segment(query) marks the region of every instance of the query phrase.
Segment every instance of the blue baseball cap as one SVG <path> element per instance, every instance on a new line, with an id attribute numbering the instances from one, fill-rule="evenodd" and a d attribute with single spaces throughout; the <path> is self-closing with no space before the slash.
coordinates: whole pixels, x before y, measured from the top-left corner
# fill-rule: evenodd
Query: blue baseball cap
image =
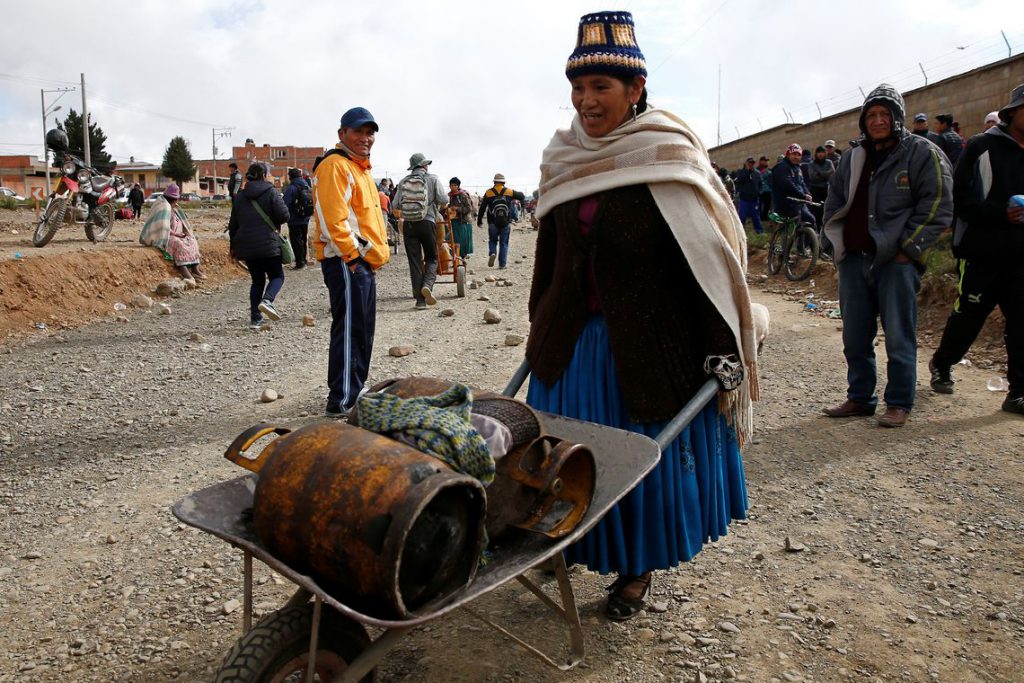
<path id="1" fill-rule="evenodd" d="M 371 113 L 366 109 L 362 107 L 354 107 L 345 112 L 340 121 L 340 128 L 358 128 L 366 124 L 372 124 L 375 131 L 379 131 L 379 127 Z"/>

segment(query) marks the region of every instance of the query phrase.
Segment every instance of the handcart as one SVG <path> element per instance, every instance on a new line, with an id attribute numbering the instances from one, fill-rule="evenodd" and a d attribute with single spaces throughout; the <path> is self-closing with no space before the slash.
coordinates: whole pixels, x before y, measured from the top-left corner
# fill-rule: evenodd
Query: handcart
<path id="1" fill-rule="evenodd" d="M 583 660 L 585 639 L 562 551 L 585 534 L 656 465 L 661 453 L 717 393 L 719 385 L 711 378 L 655 440 L 639 434 L 543 413 L 546 429 L 566 439 L 591 445 L 597 464 L 595 493 L 584 519 L 570 534 L 557 539 L 524 530 L 506 539 L 468 585 L 418 611 L 415 616 L 401 620 L 383 619 L 364 614 L 336 599 L 309 576 L 295 570 L 273 556 L 259 541 L 252 524 L 253 475 L 246 475 L 202 489 L 174 503 L 173 512 L 179 520 L 225 540 L 243 551 L 244 581 L 241 638 L 226 657 L 216 679 L 220 682 L 327 681 L 346 683 L 375 680 L 375 668 L 405 635 L 426 622 L 460 609 L 492 627 L 551 667 L 567 671 Z M 472 601 L 514 579 L 522 584 L 563 621 L 568 631 L 569 657 L 555 659 L 469 606 Z M 283 607 L 253 625 L 253 561 L 254 556 L 299 587 Z M 559 603 L 526 576 L 527 571 L 549 559 L 554 566 Z M 530 371 L 524 361 L 503 393 L 514 397 Z M 383 629 L 372 641 L 364 626 Z"/>
<path id="2" fill-rule="evenodd" d="M 449 211 L 441 211 L 435 229 L 435 240 L 438 260 L 437 271 L 437 276 L 451 276 L 456 286 L 458 297 L 462 298 L 466 296 L 467 269 L 465 258 L 461 254 L 460 246 L 455 240 Z"/>

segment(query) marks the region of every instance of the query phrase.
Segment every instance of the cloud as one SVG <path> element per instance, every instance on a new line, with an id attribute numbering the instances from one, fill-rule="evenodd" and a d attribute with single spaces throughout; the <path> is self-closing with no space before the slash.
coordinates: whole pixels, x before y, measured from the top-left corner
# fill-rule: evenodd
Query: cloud
<path id="1" fill-rule="evenodd" d="M 369 108 L 382 126 L 373 155 L 376 175 L 401 176 L 413 151 L 429 154 L 440 177 L 461 176 L 467 186 L 486 186 L 495 171 L 506 173 L 512 186 L 528 192 L 537 186 L 540 155 L 556 127 L 566 127 L 572 115 L 563 64 L 574 45 L 578 16 L 595 9 L 593 2 L 530 0 L 509 5 L 461 1 L 431 2 L 400 0 L 375 5 L 321 0 L 287 3 L 179 1 L 171 5 L 148 1 L 120 5 L 112 18 L 80 3 L 21 3 L 5 9 L 0 62 L 0 82 L 0 153 L 39 152 L 30 146 L 42 138 L 38 88 L 77 83 L 80 71 L 86 74 L 90 112 L 108 136 L 107 150 L 122 162 L 130 156 L 158 163 L 171 136 L 185 136 L 196 158 L 210 158 L 211 126 L 234 126 L 232 138 L 219 142 L 222 151 L 250 136 L 258 143 L 333 146 L 340 114 L 356 104 Z M 645 1 L 615 3 L 634 12 L 639 40 L 649 62 L 651 102 L 671 109 L 688 121 L 711 147 L 718 129 L 718 64 L 722 66 L 721 127 L 724 141 L 782 122 L 784 107 L 803 121 L 817 116 L 816 101 L 836 112 L 858 101 L 858 84 L 866 88 L 891 75 L 903 89 L 921 85 L 918 60 L 936 75 L 1005 56 L 1005 48 L 990 18 L 1006 4 L 995 0 L 967 4 L 941 0 L 922 15 L 915 6 L 868 0 L 854 4 L 797 1 L 767 4 L 746 0 L 686 0 L 674 3 Z M 1013 42 L 1024 43 L 1022 27 L 1005 27 Z M 71 93 L 60 102 L 80 110 L 80 93 Z M 49 49 L 39 50 L 43 34 Z"/>

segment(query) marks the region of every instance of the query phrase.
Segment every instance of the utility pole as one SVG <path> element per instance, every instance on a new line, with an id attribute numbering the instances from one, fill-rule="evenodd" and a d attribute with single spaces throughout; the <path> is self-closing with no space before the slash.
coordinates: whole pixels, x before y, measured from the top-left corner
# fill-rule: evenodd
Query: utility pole
<path id="1" fill-rule="evenodd" d="M 46 140 L 46 118 L 49 114 L 57 111 L 61 109 L 61 105 L 52 106 L 52 108 L 48 109 L 45 102 L 45 93 L 59 92 L 58 100 L 66 93 L 74 90 L 74 88 L 59 88 L 61 89 L 47 90 L 41 89 L 41 108 L 43 124 L 44 145 L 43 149 L 44 153 L 43 156 L 45 169 L 46 185 L 46 192 L 48 196 L 51 191 L 50 171 L 49 160 L 49 152 Z"/>
<path id="2" fill-rule="evenodd" d="M 81 73 L 82 115 L 84 135 L 84 160 L 87 167 L 91 167 L 90 140 L 89 120 L 86 101 L 86 93 L 84 73 Z"/>
<path id="3" fill-rule="evenodd" d="M 229 137 L 234 127 L 228 128 L 212 128 L 212 145 L 213 167 L 213 174 L 210 193 L 211 197 L 216 194 L 217 180 L 217 166 L 216 162 L 217 158 L 217 152 L 216 141 L 218 138 Z"/>
<path id="4" fill-rule="evenodd" d="M 721 136 L 720 123 L 721 125 L 721 63 L 718 66 L 718 92 L 717 115 L 717 145 L 720 146 L 722 141 Z"/>

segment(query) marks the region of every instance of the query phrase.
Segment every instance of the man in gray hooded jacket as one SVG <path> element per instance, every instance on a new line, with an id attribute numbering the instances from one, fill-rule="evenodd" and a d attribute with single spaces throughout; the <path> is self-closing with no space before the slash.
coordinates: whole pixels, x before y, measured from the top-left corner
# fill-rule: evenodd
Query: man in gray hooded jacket
<path id="1" fill-rule="evenodd" d="M 916 387 L 916 337 L 917 303 L 924 253 L 951 223 L 953 209 L 951 173 L 948 161 L 931 142 L 904 129 L 905 111 L 902 96 L 891 86 L 882 83 L 869 94 L 862 107 L 859 124 L 863 135 L 860 145 L 842 156 L 839 167 L 831 179 L 824 213 L 825 233 L 834 246 L 834 259 L 839 272 L 839 291 L 848 382 L 847 401 L 823 412 L 834 418 L 874 415 L 877 406 L 874 342 L 880 317 L 888 359 L 885 394 L 886 412 L 877 419 L 882 427 L 903 427 L 913 407 Z"/>

